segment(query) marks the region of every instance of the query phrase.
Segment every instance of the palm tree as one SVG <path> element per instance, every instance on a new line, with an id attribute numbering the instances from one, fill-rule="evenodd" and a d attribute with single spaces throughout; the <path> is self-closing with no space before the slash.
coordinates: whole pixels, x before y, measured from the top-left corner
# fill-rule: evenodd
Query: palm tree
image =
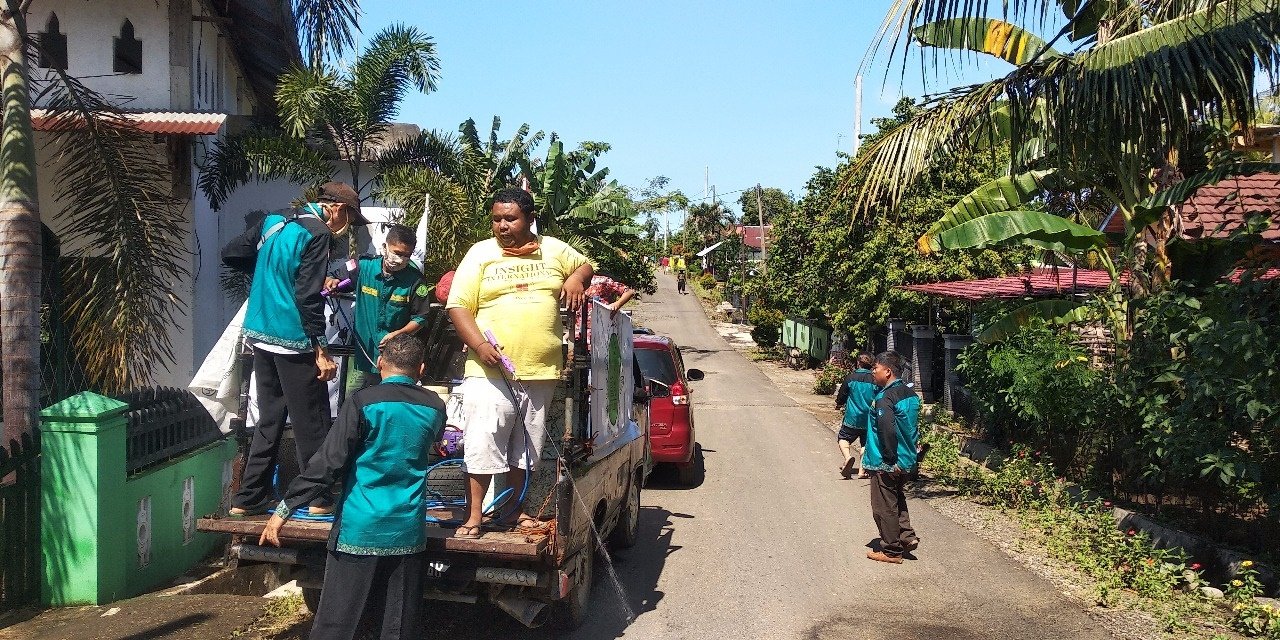
<path id="1" fill-rule="evenodd" d="M 425 93 L 435 91 L 440 69 L 433 39 L 415 27 L 395 23 L 376 34 L 348 69 L 337 70 L 324 66 L 297 67 L 279 78 L 276 94 L 281 129 L 264 127 L 220 141 L 210 153 L 208 170 L 199 178 L 199 186 L 216 211 L 235 189 L 251 181 L 268 181 L 282 178 L 304 185 L 322 182 L 332 177 L 334 160 L 346 162 L 356 191 L 367 194 L 375 179 L 362 177 L 362 163 L 379 160 L 378 146 L 383 143 L 404 95 L 412 88 Z"/>
<path id="2" fill-rule="evenodd" d="M 28 89 L 25 7 L 16 0 L 7 0 L 0 21 L 0 71 L 3 75 L 3 128 L 0 132 L 0 266 L 0 365 L 3 369 L 3 386 L 0 390 L 3 406 L 4 439 L 0 445 L 33 431 L 38 422 L 39 402 L 39 317 L 41 264 L 40 221 L 36 188 L 36 166 L 34 136 L 30 121 L 30 93 Z"/>

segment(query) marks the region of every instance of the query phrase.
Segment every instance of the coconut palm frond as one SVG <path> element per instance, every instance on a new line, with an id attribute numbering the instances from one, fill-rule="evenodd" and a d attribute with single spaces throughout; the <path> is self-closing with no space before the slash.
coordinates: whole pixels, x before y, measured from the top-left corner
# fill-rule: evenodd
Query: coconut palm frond
<path id="1" fill-rule="evenodd" d="M 854 197 L 854 217 L 863 216 L 878 205 L 891 209 L 895 208 L 908 188 L 941 157 L 952 151 L 968 148 L 976 137 L 974 133 L 991 118 L 993 107 L 1002 98 L 1019 73 L 1016 69 L 1010 76 L 986 83 L 969 87 L 936 100 L 917 115 L 867 146 L 844 176 L 836 201 L 840 201 L 855 182 L 865 175 L 860 191 Z"/>
<path id="2" fill-rule="evenodd" d="M 415 27 L 397 23 L 384 28 L 371 39 L 351 70 L 351 87 L 356 107 L 361 113 L 363 122 L 367 125 L 390 122 L 397 112 L 401 101 L 411 87 L 423 93 L 435 91 L 441 68 L 433 38 Z"/>
<path id="3" fill-rule="evenodd" d="M 378 172 L 381 173 L 397 167 L 406 166 L 429 168 L 459 182 L 463 181 L 466 171 L 464 153 L 461 144 L 449 133 L 437 130 L 423 131 L 415 138 L 398 141 L 382 151 L 377 157 Z"/>
<path id="4" fill-rule="evenodd" d="M 318 126 L 333 126 L 336 120 L 344 111 L 343 106 L 350 103 L 350 97 L 339 76 L 321 67 L 296 67 L 279 76 L 275 96 L 280 120 L 289 135 L 299 138 L 305 137 Z"/>
<path id="5" fill-rule="evenodd" d="M 1051 140 L 1056 144 L 1060 163 L 1097 154 L 1099 140 L 1127 144 L 1141 152 L 1160 153 L 1188 138 L 1207 119 L 1247 124 L 1253 121 L 1256 105 L 1253 94 L 1258 67 L 1274 74 L 1280 61 L 1280 0 L 1254 0 L 1233 7 L 1221 6 L 1194 12 L 1110 41 L 1067 59 L 1051 61 L 1027 97 L 1037 94 L 1047 102 Z"/>
<path id="6" fill-rule="evenodd" d="M 305 55 L 311 66 L 318 67 L 330 56 L 340 56 L 349 48 L 353 48 L 355 44 L 354 34 L 358 32 L 359 0 L 294 0 L 294 20 L 300 32 L 305 51 Z"/>
<path id="7" fill-rule="evenodd" d="M 218 141 L 208 153 L 197 183 L 214 210 L 219 210 L 235 189 L 250 182 L 284 179 L 291 183 L 301 185 L 317 184 L 329 180 L 334 172 L 328 155 L 308 145 L 304 140 L 287 136 L 278 131 L 259 129 L 238 135 L 228 136 Z"/>
<path id="8" fill-rule="evenodd" d="M 1042 39 L 1033 33 L 1001 20 L 991 19 L 972 21 L 955 19 L 928 23 L 912 30 L 912 34 L 918 44 L 922 46 L 956 49 L 994 56 L 1015 65 L 1024 64 L 1033 60 L 1038 56 L 1056 57 L 1061 55 Z"/>
<path id="9" fill-rule="evenodd" d="M 165 142 L 157 143 L 152 135 L 135 130 L 115 105 L 60 71 L 53 75 L 37 97 L 51 113 L 49 146 L 53 157 L 75 159 L 60 166 L 52 181 L 55 200 L 64 203 L 69 216 L 60 231 L 64 236 L 77 238 L 79 247 L 69 256 L 75 266 L 63 273 L 67 304 L 65 315 L 75 328 L 72 339 L 87 376 L 95 387 L 110 393 L 148 382 L 152 374 L 175 360 L 168 332 L 178 315 L 185 315 L 185 301 L 178 288 L 191 274 L 185 266 L 189 255 L 185 202 L 174 195 L 174 177 L 167 161 L 170 151 Z"/>

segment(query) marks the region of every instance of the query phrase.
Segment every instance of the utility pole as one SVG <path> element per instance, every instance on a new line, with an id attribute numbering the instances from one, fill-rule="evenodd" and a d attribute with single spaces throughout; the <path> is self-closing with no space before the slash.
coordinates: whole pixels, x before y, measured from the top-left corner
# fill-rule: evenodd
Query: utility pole
<path id="1" fill-rule="evenodd" d="M 860 141 L 861 122 L 862 118 L 862 75 L 858 74 L 855 78 L 855 117 L 853 137 L 853 156 L 856 157 L 859 149 Z"/>
<path id="2" fill-rule="evenodd" d="M 762 194 L 762 186 L 758 183 L 756 189 L 756 195 L 759 219 L 761 239 L 761 270 L 764 271 L 766 258 L 766 237 L 763 213 Z M 744 229 L 744 238 L 745 236 L 745 227 Z"/>

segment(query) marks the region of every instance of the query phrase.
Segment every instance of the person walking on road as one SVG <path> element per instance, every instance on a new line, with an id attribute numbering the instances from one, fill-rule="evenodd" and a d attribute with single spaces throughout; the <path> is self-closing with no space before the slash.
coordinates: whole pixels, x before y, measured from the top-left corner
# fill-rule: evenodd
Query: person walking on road
<path id="1" fill-rule="evenodd" d="M 874 364 L 874 357 L 869 353 L 860 351 L 855 360 L 855 370 L 849 373 L 837 391 L 836 400 L 836 407 L 843 410 L 842 424 L 836 438 L 845 460 L 839 471 L 844 479 L 849 479 L 856 465 L 858 472 L 857 477 L 862 480 L 870 477 L 862 467 L 862 452 L 859 447 L 866 447 L 868 425 L 871 420 L 875 395 L 879 390 L 874 381 L 872 371 Z"/>
<path id="2" fill-rule="evenodd" d="M 676 271 L 677 282 L 677 286 L 678 292 L 682 295 L 686 293 L 686 272 L 682 269 Z"/>
<path id="3" fill-rule="evenodd" d="M 903 562 L 902 555 L 917 548 L 920 541 L 910 522 L 904 488 L 907 478 L 915 472 L 917 464 L 918 420 L 920 400 L 916 393 L 900 379 L 904 369 L 903 358 L 894 351 L 886 351 L 876 356 L 872 372 L 873 380 L 880 389 L 874 399 L 874 406 L 863 456 L 863 468 L 871 473 L 870 492 L 872 514 L 880 536 L 880 549 L 867 552 L 867 557 L 875 561 L 898 564 Z"/>
<path id="4" fill-rule="evenodd" d="M 303 468 L 319 448 L 330 426 L 330 405 L 326 382 L 334 378 L 338 368 L 328 352 L 322 291 L 332 237 L 346 235 L 351 225 L 365 224 L 355 190 L 345 183 L 331 182 L 322 185 L 317 201 L 294 210 L 271 213 L 249 227 L 242 236 L 232 241 L 223 252 L 224 262 L 239 249 L 256 247 L 252 282 L 243 328 L 244 335 L 254 348 L 253 365 L 259 414 L 245 462 L 240 486 L 228 515 L 240 516 L 264 513 L 273 504 L 272 483 L 286 421 L 291 422 L 299 468 Z M 310 507 L 314 514 L 332 513 L 331 498 L 321 494 Z"/>
<path id="5" fill-rule="evenodd" d="M 382 383 L 356 391 L 344 404 L 337 422 L 301 475 L 294 479 L 262 532 L 258 544 L 280 546 L 279 531 L 295 511 L 342 482 L 343 491 L 337 516 L 329 536 L 322 592 L 309 640 L 352 640 L 367 606 L 381 611 L 381 638 L 385 640 L 419 637 L 418 611 L 422 598 L 422 552 L 426 549 L 424 492 L 430 452 L 445 423 L 445 405 L 436 393 L 415 385 L 423 371 L 424 345 L 411 335 L 399 334 L 384 343 L 376 364 L 382 375 Z"/>

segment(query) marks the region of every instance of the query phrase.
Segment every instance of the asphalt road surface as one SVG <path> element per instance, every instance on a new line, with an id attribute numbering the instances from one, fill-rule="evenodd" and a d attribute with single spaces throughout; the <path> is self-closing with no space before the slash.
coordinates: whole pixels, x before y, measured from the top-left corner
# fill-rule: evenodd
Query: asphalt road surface
<path id="1" fill-rule="evenodd" d="M 921 547 L 900 566 L 869 561 L 864 555 L 877 535 L 870 514 L 867 481 L 839 479 L 840 456 L 832 432 L 776 389 L 755 365 L 730 348 L 710 326 L 693 294 L 678 295 L 673 277 L 659 275 L 659 293 L 644 297 L 634 315 L 637 323 L 674 338 L 682 348 L 686 365 L 706 371 L 706 380 L 692 384 L 697 437 L 705 456 L 705 481 L 694 489 L 677 486 L 672 473 L 656 472 L 642 493 L 639 544 L 613 557 L 620 589 L 598 563 L 592 613 L 583 627 L 565 638 L 588 640 L 617 638 L 658 639 L 742 638 L 823 640 L 875 638 L 965 640 L 1014 638 L 1087 639 L 1111 637 L 1078 606 L 991 546 L 916 499 L 910 503 L 913 524 L 921 538 Z M 427 637 L 458 639 L 536 639 L 558 637 L 548 629 L 528 630 L 495 609 L 428 602 Z M 628 622 L 619 601 L 625 601 L 636 617 Z"/>

